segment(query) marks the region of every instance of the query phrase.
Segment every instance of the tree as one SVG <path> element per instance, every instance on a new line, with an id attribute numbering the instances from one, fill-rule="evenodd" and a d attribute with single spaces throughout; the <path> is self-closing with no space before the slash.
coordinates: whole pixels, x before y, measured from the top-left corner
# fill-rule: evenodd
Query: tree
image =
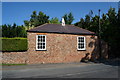
<path id="1" fill-rule="evenodd" d="M 37 23 L 34 23 L 38 20 L 37 17 L 36 11 L 33 11 L 33 12 L 30 19 L 30 22 L 31 26 L 30 24 L 31 28 L 33 25 L 35 27 Z"/>
<path id="2" fill-rule="evenodd" d="M 30 22 L 28 20 L 24 20 L 24 24 L 26 28 L 27 31 L 30 27 Z"/>
<path id="3" fill-rule="evenodd" d="M 79 22 L 75 23 L 74 25 L 82 28 L 85 29 L 85 24 L 84 26 L 85 22 L 83 18 L 81 18 Z"/>
<path id="4" fill-rule="evenodd" d="M 101 37 L 104 41 L 108 41 L 107 38 L 108 34 L 107 31 L 109 25 L 109 21 L 106 14 L 102 14 L 102 18 L 100 22 L 101 22 Z"/>
<path id="5" fill-rule="evenodd" d="M 90 23 L 90 16 L 88 15 L 85 16 L 85 21 L 86 23 Z"/>
<path id="6" fill-rule="evenodd" d="M 36 27 L 49 22 L 49 16 L 47 16 L 47 15 L 40 11 L 38 15 L 37 14 L 36 10 L 35 12 L 34 10 L 31 16 L 30 20 L 27 21 L 27 20 L 24 21 L 24 25 L 27 26 L 32 27 Z"/>
<path id="7" fill-rule="evenodd" d="M 9 25 L 8 26 L 7 30 L 8 32 L 6 33 L 9 33 L 5 36 L 8 37 L 12 37 L 12 31 L 11 27 L 13 26 Z"/>
<path id="8" fill-rule="evenodd" d="M 6 37 L 10 38 L 17 37 L 26 37 L 27 35 L 25 28 L 22 24 L 22 26 L 18 26 L 14 23 L 11 27 L 11 25 L 5 25 L 7 24 L 3 25 L 2 26 L 2 37 Z"/>
<path id="9" fill-rule="evenodd" d="M 84 20 L 82 17 L 79 22 L 75 23 L 75 25 L 81 27 L 81 28 L 90 30 L 91 28 L 91 24 L 93 12 L 92 10 L 89 12 L 90 13 L 86 15 Z"/>
<path id="10" fill-rule="evenodd" d="M 49 22 L 49 19 L 48 21 L 49 17 L 50 16 L 48 16 L 42 12 L 40 10 L 38 17 L 38 24 L 35 26 L 38 26 Z M 36 22 L 37 24 L 37 21 Z"/>
<path id="11" fill-rule="evenodd" d="M 66 13 L 63 17 L 65 21 L 65 24 L 68 24 L 68 15 Z"/>
<path id="12" fill-rule="evenodd" d="M 91 15 L 93 15 L 93 11 L 91 9 L 89 13 L 90 20 L 91 20 L 93 16 Z"/>
<path id="13" fill-rule="evenodd" d="M 17 37 L 26 37 L 26 33 L 27 34 L 25 30 L 25 28 L 22 24 L 22 26 L 18 26 L 19 32 L 19 36 Z"/>
<path id="14" fill-rule="evenodd" d="M 2 37 L 6 37 L 7 34 L 8 36 L 8 29 L 6 24 L 2 25 Z"/>
<path id="15" fill-rule="evenodd" d="M 16 37 L 17 33 L 16 35 L 16 26 L 18 26 L 14 23 L 12 27 L 11 25 L 11 35 L 12 33 L 11 37 Z"/>
<path id="16" fill-rule="evenodd" d="M 102 14 L 102 18 L 100 18 L 101 29 L 100 36 L 101 34 L 101 39 L 102 39 L 108 43 L 109 49 L 109 57 L 113 56 L 116 57 L 120 57 L 119 54 L 120 40 L 119 42 L 120 38 L 120 35 L 119 37 L 120 31 L 120 26 L 119 28 L 120 24 L 120 8 L 117 15 L 117 12 L 116 14 L 115 8 L 110 8 L 106 14 Z M 86 15 L 84 20 L 82 17 L 79 22 L 75 23 L 75 25 L 89 30 L 94 32 L 98 34 L 99 29 L 98 25 L 99 27 L 99 17 L 100 16 L 96 15 L 95 16 L 91 18 L 90 15 Z"/>
<path id="17" fill-rule="evenodd" d="M 53 17 L 50 21 L 50 23 L 60 24 L 59 20 L 56 16 L 54 19 Z"/>
<path id="18" fill-rule="evenodd" d="M 69 14 L 65 14 L 63 17 L 65 21 L 65 24 L 71 24 L 73 22 L 74 18 L 71 12 Z"/>
<path id="19" fill-rule="evenodd" d="M 71 12 L 68 14 L 68 24 L 71 24 L 73 22 L 74 18 Z"/>
<path id="20" fill-rule="evenodd" d="M 119 47 L 118 49 L 119 44 L 118 46 L 119 42 L 118 37 L 119 33 L 118 29 L 119 30 L 117 26 L 118 23 L 117 18 L 117 13 L 115 12 L 115 8 L 111 8 L 109 9 L 107 14 L 109 23 L 106 33 L 108 34 L 108 38 L 107 39 L 111 50 L 110 51 L 110 55 L 115 55 L 114 56 L 114 57 L 118 57 L 119 51 Z M 113 54 L 113 53 L 114 53 L 115 54 Z"/>
<path id="21" fill-rule="evenodd" d="M 92 18 L 90 27 L 87 29 L 94 32 L 98 34 L 99 28 L 98 24 L 99 26 L 99 16 L 96 15 Z"/>
<path id="22" fill-rule="evenodd" d="M 0 37 L 2 37 L 2 25 L 0 25 Z"/>
<path id="23" fill-rule="evenodd" d="M 85 17 L 85 24 L 84 22 L 85 26 L 85 29 L 88 29 L 90 26 L 90 17 L 91 16 L 87 15 Z"/>

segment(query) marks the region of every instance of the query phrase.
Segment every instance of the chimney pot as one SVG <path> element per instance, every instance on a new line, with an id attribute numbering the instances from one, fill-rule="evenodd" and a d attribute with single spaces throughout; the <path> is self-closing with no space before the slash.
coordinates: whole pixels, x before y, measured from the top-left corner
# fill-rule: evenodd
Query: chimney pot
<path id="1" fill-rule="evenodd" d="M 63 17 L 62 20 L 62 26 L 65 26 L 65 21 Z"/>

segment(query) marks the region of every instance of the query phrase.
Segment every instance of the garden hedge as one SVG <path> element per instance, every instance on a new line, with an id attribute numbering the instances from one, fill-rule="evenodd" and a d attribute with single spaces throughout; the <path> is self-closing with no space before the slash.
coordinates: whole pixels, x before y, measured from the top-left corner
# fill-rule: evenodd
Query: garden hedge
<path id="1" fill-rule="evenodd" d="M 2 50 L 0 51 L 27 51 L 27 44 L 28 46 L 27 42 L 27 38 L 1 38 L 2 40 Z"/>

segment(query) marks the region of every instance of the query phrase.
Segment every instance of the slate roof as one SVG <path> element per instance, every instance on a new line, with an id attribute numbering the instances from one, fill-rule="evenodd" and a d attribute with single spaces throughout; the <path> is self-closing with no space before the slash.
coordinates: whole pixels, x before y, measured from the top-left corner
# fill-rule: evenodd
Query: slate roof
<path id="1" fill-rule="evenodd" d="M 51 24 L 45 23 L 47 24 L 44 24 L 29 30 L 26 31 L 29 32 L 34 32 L 47 33 L 56 33 L 69 34 L 77 34 L 90 35 L 95 35 L 95 33 L 85 29 L 83 29 L 79 27 L 72 25 L 67 25 L 67 24 L 64 26 L 63 26 L 60 24 Z"/>

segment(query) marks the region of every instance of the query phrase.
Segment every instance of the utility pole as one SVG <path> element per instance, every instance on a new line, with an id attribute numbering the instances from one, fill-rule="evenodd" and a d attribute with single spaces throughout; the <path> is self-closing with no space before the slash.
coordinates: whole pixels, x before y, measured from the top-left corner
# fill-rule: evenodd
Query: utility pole
<path id="1" fill-rule="evenodd" d="M 118 20 L 120 21 L 120 0 L 118 3 Z M 120 23 L 120 22 L 119 22 L 119 23 Z"/>
<path id="2" fill-rule="evenodd" d="M 120 0 L 118 3 L 118 13 L 119 15 L 120 7 Z M 119 16 L 118 15 L 118 17 L 119 17 Z"/>
<path id="3" fill-rule="evenodd" d="M 100 18 L 100 10 L 101 12 L 100 8 L 98 11 L 99 19 L 99 28 L 98 35 L 99 47 L 99 58 L 101 61 L 102 56 L 101 51 L 101 31 Z"/>

